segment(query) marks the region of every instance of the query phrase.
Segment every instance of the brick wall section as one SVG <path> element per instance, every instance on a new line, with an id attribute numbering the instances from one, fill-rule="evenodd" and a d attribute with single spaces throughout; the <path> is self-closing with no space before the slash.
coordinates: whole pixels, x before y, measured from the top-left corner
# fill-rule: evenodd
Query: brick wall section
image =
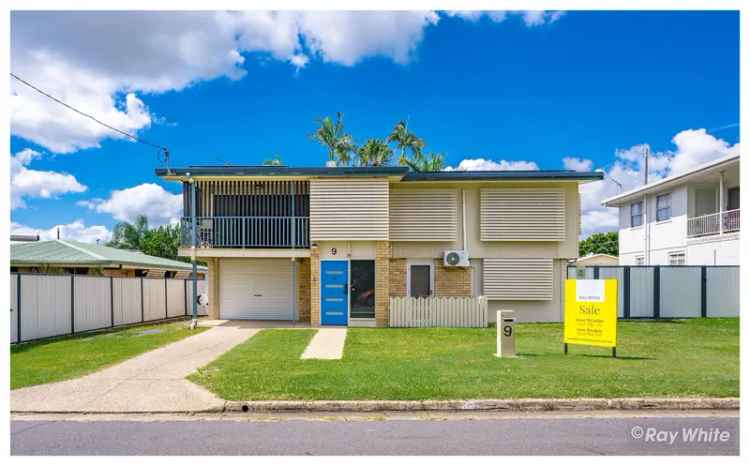
<path id="1" fill-rule="evenodd" d="M 435 295 L 439 297 L 448 296 L 472 296 L 472 284 L 471 280 L 472 274 L 472 267 L 443 267 L 443 259 L 435 259 Z"/>
<path id="2" fill-rule="evenodd" d="M 135 277 L 135 269 L 101 269 L 101 276 L 108 277 Z"/>
<path id="3" fill-rule="evenodd" d="M 310 284 L 310 260 L 305 258 L 297 261 L 297 275 L 296 279 L 297 289 L 297 305 L 299 321 L 308 323 L 310 322 L 311 310 L 310 305 L 311 301 Z"/>
<path id="4" fill-rule="evenodd" d="M 390 259 L 389 270 L 389 296 L 398 296 L 403 297 L 407 295 L 407 288 L 406 279 L 407 275 L 406 271 L 407 263 L 406 259 Z"/>
<path id="5" fill-rule="evenodd" d="M 219 273 L 219 259 L 212 258 L 207 261 L 208 267 L 209 283 L 208 281 L 209 288 L 208 292 L 209 296 L 209 319 L 220 319 L 220 304 L 219 288 L 220 290 L 219 281 L 220 280 Z"/>
<path id="6" fill-rule="evenodd" d="M 310 249 L 310 260 L 309 264 L 310 276 L 310 324 L 315 327 L 320 326 L 320 251 L 318 246 L 313 245 Z"/>
<path id="7" fill-rule="evenodd" d="M 375 312 L 376 326 L 381 327 L 387 327 L 389 320 L 389 295 L 390 275 L 389 270 L 391 251 L 391 247 L 389 241 L 376 241 L 375 262 Z"/>

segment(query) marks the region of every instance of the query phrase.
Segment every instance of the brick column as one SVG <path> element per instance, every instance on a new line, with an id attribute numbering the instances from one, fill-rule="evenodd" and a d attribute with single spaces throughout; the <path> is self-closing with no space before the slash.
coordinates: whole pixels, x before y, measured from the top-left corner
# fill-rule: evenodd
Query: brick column
<path id="1" fill-rule="evenodd" d="M 391 247 L 389 241 L 376 241 L 375 268 L 375 310 L 376 326 L 381 327 L 387 327 L 389 322 L 389 293 L 390 275 L 389 270 L 391 251 Z"/>
<path id="2" fill-rule="evenodd" d="M 211 258 L 207 260 L 208 267 L 209 305 L 209 319 L 220 319 L 220 296 L 219 292 L 220 288 L 219 283 L 220 278 L 219 271 L 219 258 Z M 190 305 L 188 313 L 192 312 L 192 296 L 190 296 L 188 301 Z"/>
<path id="3" fill-rule="evenodd" d="M 310 304 L 310 324 L 315 327 L 320 326 L 320 253 L 318 245 L 312 245 L 310 249 L 309 274 Z"/>
<path id="4" fill-rule="evenodd" d="M 297 275 L 296 279 L 297 283 L 297 304 L 299 319 L 300 322 L 310 323 L 311 309 L 310 305 L 311 301 L 310 282 L 310 259 L 304 258 L 297 261 Z"/>
<path id="5" fill-rule="evenodd" d="M 390 259 L 389 270 L 389 296 L 405 297 L 407 293 L 406 278 L 406 271 L 407 263 L 406 259 L 401 258 L 397 259 Z"/>

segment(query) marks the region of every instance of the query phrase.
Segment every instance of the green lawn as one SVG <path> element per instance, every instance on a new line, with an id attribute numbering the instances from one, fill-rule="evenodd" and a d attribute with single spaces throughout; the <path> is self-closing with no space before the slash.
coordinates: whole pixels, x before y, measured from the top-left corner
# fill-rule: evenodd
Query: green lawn
<path id="1" fill-rule="evenodd" d="M 571 346 L 569 356 L 562 355 L 562 324 L 517 324 L 517 347 L 520 357 L 515 359 L 495 359 L 495 329 L 349 329 L 344 358 L 339 361 L 299 360 L 300 355 L 316 330 L 310 329 L 292 330 L 272 329 L 263 331 L 189 377 L 227 400 L 287 399 L 469 399 L 474 398 L 692 396 L 704 395 L 722 397 L 739 396 L 739 318 L 649 322 L 627 321 L 618 323 L 618 359 L 611 358 L 609 349 Z"/>
<path id="2" fill-rule="evenodd" d="M 84 375 L 114 364 L 142 353 L 206 330 L 202 327 L 190 332 L 187 321 L 180 321 L 166 324 L 155 324 L 47 340 L 16 345 L 11 346 L 11 389 L 69 379 Z M 159 333 L 142 332 L 159 330 Z"/>

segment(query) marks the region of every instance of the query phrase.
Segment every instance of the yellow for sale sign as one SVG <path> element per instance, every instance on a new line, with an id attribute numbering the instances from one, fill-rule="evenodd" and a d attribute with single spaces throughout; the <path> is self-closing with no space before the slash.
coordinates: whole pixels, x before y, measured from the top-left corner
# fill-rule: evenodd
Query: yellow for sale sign
<path id="1" fill-rule="evenodd" d="M 565 285 L 564 338 L 564 343 L 616 348 L 617 313 L 618 291 L 617 281 L 613 279 L 603 280 L 585 280 L 567 279 Z"/>

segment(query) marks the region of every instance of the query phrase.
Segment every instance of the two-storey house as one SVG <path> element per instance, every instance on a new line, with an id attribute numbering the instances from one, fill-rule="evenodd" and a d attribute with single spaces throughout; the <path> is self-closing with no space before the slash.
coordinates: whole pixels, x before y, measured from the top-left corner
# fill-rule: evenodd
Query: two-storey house
<path id="1" fill-rule="evenodd" d="M 739 154 L 717 159 L 683 172 L 626 192 L 603 201 L 603 206 L 619 208 L 619 265 L 739 265 L 740 191 Z"/>
<path id="2" fill-rule="evenodd" d="M 565 276 L 567 260 L 577 258 L 580 223 L 579 183 L 601 179 L 602 174 L 565 171 L 443 172 L 415 173 L 403 167 L 311 168 L 240 166 L 192 166 L 184 168 L 156 169 L 157 176 L 183 183 L 184 202 L 183 239 L 179 254 L 207 261 L 209 269 L 210 316 L 223 319 L 268 319 L 304 321 L 313 325 L 388 326 L 389 296 L 488 296 L 491 317 L 497 309 L 513 309 L 523 321 L 560 321 L 562 314 L 562 280 Z M 193 221 L 196 227 L 196 248 L 191 249 Z"/>

